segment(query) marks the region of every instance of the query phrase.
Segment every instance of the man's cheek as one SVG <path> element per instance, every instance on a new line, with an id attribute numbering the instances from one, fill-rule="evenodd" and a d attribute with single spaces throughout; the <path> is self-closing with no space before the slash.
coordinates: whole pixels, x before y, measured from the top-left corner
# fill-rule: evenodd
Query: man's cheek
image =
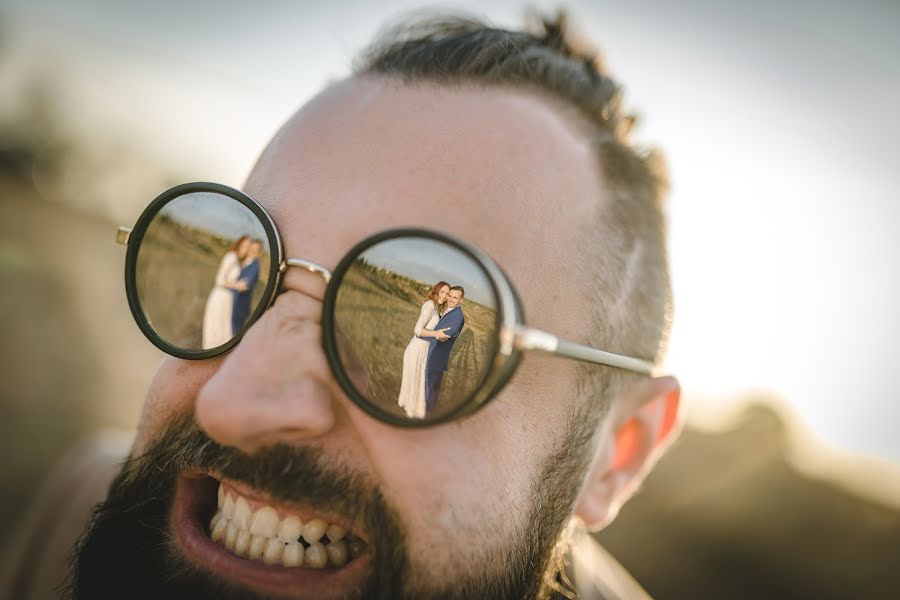
<path id="1" fill-rule="evenodd" d="M 162 363 L 153 378 L 148 389 L 142 410 L 133 452 L 145 449 L 165 430 L 169 423 L 184 415 L 193 412 L 193 403 L 198 391 L 215 370 L 214 365 L 218 364 L 218 359 L 203 361 L 190 361 L 174 358 L 167 358 Z"/>
<path id="2" fill-rule="evenodd" d="M 485 531 L 499 532 L 495 522 L 494 498 L 485 495 L 485 489 L 468 485 L 461 485 L 458 479 L 455 486 L 437 486 L 413 499 L 405 508 L 403 516 L 410 561 L 414 565 L 431 565 L 425 572 L 434 572 L 434 566 L 459 560 L 459 556 L 473 553 L 467 546 L 474 540 L 481 540 Z"/>

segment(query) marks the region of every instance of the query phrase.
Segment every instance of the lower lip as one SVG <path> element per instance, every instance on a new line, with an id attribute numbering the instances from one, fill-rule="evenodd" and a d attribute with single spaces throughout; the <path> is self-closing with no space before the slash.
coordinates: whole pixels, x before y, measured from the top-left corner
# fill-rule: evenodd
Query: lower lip
<path id="1" fill-rule="evenodd" d="M 284 598 L 327 598 L 333 596 L 344 597 L 347 592 L 360 589 L 366 575 L 370 557 L 369 552 L 353 560 L 343 567 L 318 569 L 269 566 L 264 563 L 238 557 L 212 541 L 201 524 L 210 519 L 218 481 L 202 474 L 180 474 L 177 480 L 171 517 L 171 525 L 177 543 L 187 559 L 225 579 L 262 593 Z"/>

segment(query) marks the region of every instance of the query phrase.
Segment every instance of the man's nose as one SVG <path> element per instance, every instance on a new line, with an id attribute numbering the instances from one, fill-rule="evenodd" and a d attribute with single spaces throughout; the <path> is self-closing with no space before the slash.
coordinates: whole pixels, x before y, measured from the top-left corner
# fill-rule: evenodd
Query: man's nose
<path id="1" fill-rule="evenodd" d="M 290 443 L 323 435 L 334 427 L 337 404 L 336 390 L 322 345 L 321 320 L 322 303 L 298 291 L 287 291 L 251 326 L 235 349 L 225 358 L 217 372 L 207 381 L 198 394 L 195 407 L 196 420 L 212 439 L 222 444 L 235 447 L 249 453 L 278 442 Z"/>

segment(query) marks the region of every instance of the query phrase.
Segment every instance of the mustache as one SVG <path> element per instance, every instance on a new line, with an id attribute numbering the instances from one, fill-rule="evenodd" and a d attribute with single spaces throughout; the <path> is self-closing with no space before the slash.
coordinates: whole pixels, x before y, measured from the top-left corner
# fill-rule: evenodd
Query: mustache
<path id="1" fill-rule="evenodd" d="M 291 446 L 281 443 L 266 447 L 252 454 L 245 453 L 233 447 L 222 445 L 212 440 L 188 414 L 172 423 L 163 435 L 144 452 L 129 457 L 123 466 L 119 483 L 125 488 L 137 486 L 163 489 L 168 491 L 177 473 L 189 470 L 202 471 L 236 481 L 266 493 L 276 500 L 288 503 L 316 504 L 327 503 L 332 510 L 354 514 L 371 512 L 375 504 L 385 505 L 377 487 L 363 475 L 349 471 L 346 467 L 325 463 L 315 448 Z"/>

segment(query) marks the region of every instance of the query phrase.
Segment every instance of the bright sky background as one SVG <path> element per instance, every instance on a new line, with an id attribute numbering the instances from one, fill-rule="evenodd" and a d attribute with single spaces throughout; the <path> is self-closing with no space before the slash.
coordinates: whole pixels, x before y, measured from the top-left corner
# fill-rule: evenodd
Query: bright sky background
<path id="1" fill-rule="evenodd" d="M 490 308 L 496 308 L 496 300 L 485 272 L 472 259 L 453 247 L 430 240 L 407 238 L 401 238 L 379 243 L 364 252 L 363 257 L 371 264 L 398 272 L 406 276 L 432 285 L 440 281 L 447 281 L 451 286 L 463 286 L 466 299 L 477 302 Z"/>
<path id="2" fill-rule="evenodd" d="M 268 253 L 268 241 L 265 230 L 259 220 L 252 211 L 243 205 L 220 194 L 201 192 L 194 192 L 167 203 L 160 212 L 167 215 L 176 221 L 194 226 L 203 231 L 211 232 L 218 236 L 235 240 L 242 236 L 247 235 L 263 242 L 264 251 Z"/>
<path id="3" fill-rule="evenodd" d="M 625 84 L 627 105 L 643 117 L 637 137 L 667 151 L 674 185 L 669 207 L 676 315 L 668 369 L 679 375 L 690 397 L 724 403 L 748 390 L 772 391 L 785 398 L 819 436 L 835 445 L 900 461 L 900 383 L 895 375 L 900 322 L 894 313 L 900 302 L 900 170 L 897 165 L 900 124 L 900 2 L 695 0 L 622 3 L 586 0 L 567 3 L 582 31 L 601 46 L 613 73 Z M 239 186 L 265 142 L 295 107 L 329 80 L 346 74 L 351 58 L 387 18 L 422 3 L 383 0 L 375 2 L 333 0 L 327 3 L 158 0 L 154 2 L 0 0 L 0 17 L 5 23 L 0 83 L 14 80 L 36 62 L 53 68 L 67 87 L 66 100 L 86 136 L 126 134 L 191 178 L 213 180 Z M 520 3 L 481 1 L 438 5 L 467 9 L 508 27 L 522 23 Z M 150 197 L 129 199 L 110 208 L 115 217 L 133 221 Z M 7 102 L 17 87 L 0 84 L 0 102 Z"/>

